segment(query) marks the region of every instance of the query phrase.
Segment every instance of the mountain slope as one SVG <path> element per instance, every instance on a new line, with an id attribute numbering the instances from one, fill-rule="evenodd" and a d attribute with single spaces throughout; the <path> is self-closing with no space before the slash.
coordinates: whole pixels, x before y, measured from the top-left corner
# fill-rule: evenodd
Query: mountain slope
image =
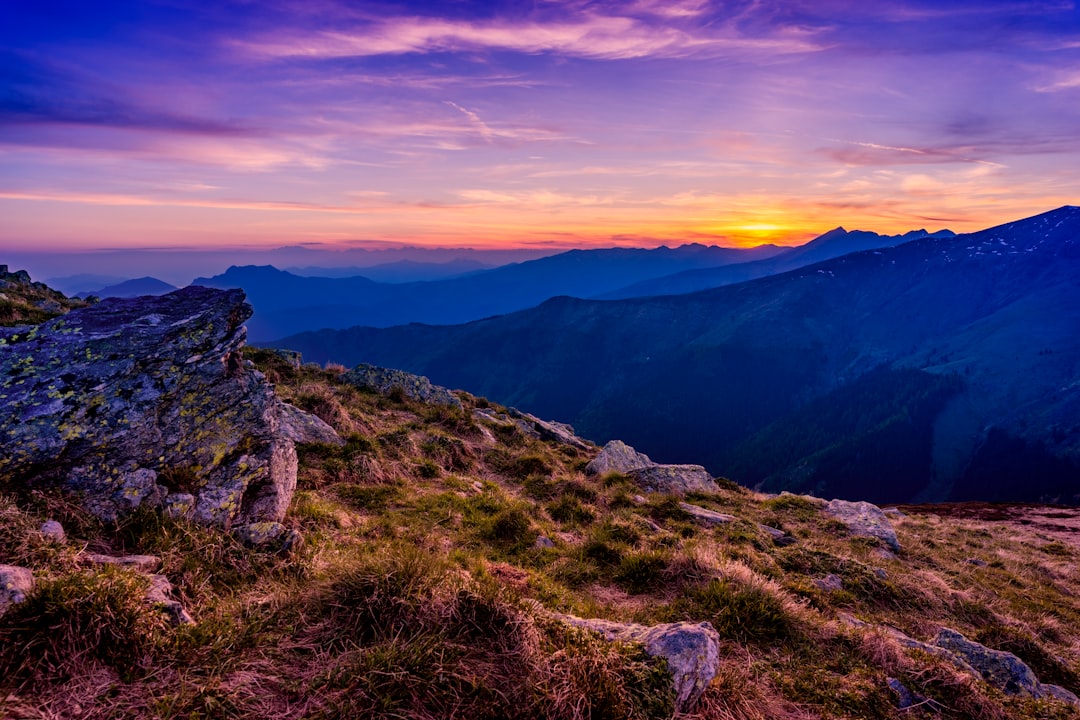
<path id="1" fill-rule="evenodd" d="M 633 284 L 596 297 L 604 299 L 615 299 L 672 294 L 683 294 L 778 274 L 854 252 L 893 246 L 910 241 L 929 237 L 946 238 L 955 236 L 951 231 L 945 230 L 929 233 L 925 230 L 914 230 L 901 235 L 887 236 L 862 230 L 848 231 L 839 226 L 802 246 L 785 251 L 773 257 L 723 267 L 689 270 Z"/>
<path id="2" fill-rule="evenodd" d="M 195 280 L 193 284 L 222 288 L 243 287 L 256 312 L 248 328 L 254 340 L 267 340 L 306 330 L 364 325 L 382 327 L 411 322 L 442 324 L 460 323 L 531 307 L 551 297 L 561 295 L 588 296 L 606 292 L 635 281 L 693 267 L 714 266 L 768 256 L 781 250 L 773 246 L 745 249 L 685 245 L 678 248 L 578 250 L 447 280 L 393 284 L 377 283 L 363 277 L 343 278 L 304 278 L 269 267 L 232 267 L 223 275 Z"/>
<path id="3" fill-rule="evenodd" d="M 891 500 L 969 498 L 1010 490 L 1011 497 L 1071 499 L 1080 489 L 1074 458 L 1080 454 L 1080 386 L 1075 382 L 1080 366 L 1080 208 L 1066 207 L 1039 216 L 956 238 L 926 238 L 883 249 L 856 253 L 784 274 L 694 294 L 604 302 L 557 298 L 529 311 L 455 327 L 413 326 L 304 334 L 279 343 L 315 360 L 351 363 L 364 361 L 422 372 L 441 384 L 461 387 L 574 425 L 586 436 L 599 441 L 619 436 L 665 463 L 695 459 L 721 475 L 740 467 L 745 482 Z M 862 478 L 858 490 L 825 473 L 819 458 L 801 456 L 785 467 L 761 464 L 747 470 L 743 444 L 787 418 L 787 436 L 800 431 L 799 409 L 815 398 L 838 398 L 844 386 L 878 368 L 885 369 L 865 395 L 877 397 L 867 413 L 894 402 L 903 412 L 902 389 L 911 385 L 890 374 L 906 368 L 956 379 L 946 394 L 918 412 L 922 424 L 887 451 L 928 457 L 924 474 L 898 489 L 887 473 Z M 1001 445 L 1000 437 L 1021 443 L 1031 468 L 1042 467 L 1034 458 L 1059 457 L 1068 461 L 1058 473 L 1017 483 L 1014 476 L 975 482 L 978 455 L 988 441 Z M 845 454 L 828 462 L 853 461 L 867 446 L 850 442 Z M 837 429 L 819 445 L 827 448 L 852 439 Z M 890 434 L 870 433 L 865 438 L 888 439 Z"/>

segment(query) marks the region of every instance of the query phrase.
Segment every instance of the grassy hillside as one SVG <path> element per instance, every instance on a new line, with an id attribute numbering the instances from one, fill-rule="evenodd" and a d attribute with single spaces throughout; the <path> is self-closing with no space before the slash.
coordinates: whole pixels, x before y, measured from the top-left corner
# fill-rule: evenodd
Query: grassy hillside
<path id="1" fill-rule="evenodd" d="M 111 526 L 97 523 L 60 496 L 5 487 L 0 504 L 0 563 L 32 567 L 39 583 L 28 601 L 0 616 L 0 716 L 108 718 L 664 718 L 673 710 L 666 669 L 636 646 L 612 644 L 550 618 L 548 611 L 648 624 L 679 620 L 710 621 L 723 638 L 719 671 L 692 718 L 1070 718 L 1077 712 L 1062 702 L 1009 696 L 926 651 L 904 649 L 889 627 L 926 641 L 944 626 L 1024 659 L 1043 681 L 1080 692 L 1080 573 L 1072 534 L 1012 518 L 945 518 L 916 511 L 893 519 L 903 550 L 895 556 L 874 540 L 854 536 L 806 497 L 758 495 L 727 482 L 714 494 L 690 496 L 688 502 L 739 518 L 714 527 L 697 523 L 672 496 L 642 493 L 623 476 L 589 477 L 582 470 L 596 451 L 539 441 L 513 427 L 475 419 L 473 409 L 493 406 L 463 393 L 464 411 L 365 392 L 343 383 L 338 369 L 295 368 L 269 350 L 250 353 L 286 399 L 330 422 L 348 441 L 344 447 L 302 446 L 299 486 L 286 520 L 305 540 L 287 552 L 252 551 L 226 535 L 144 512 Z M 157 554 L 195 624 L 171 628 L 160 612 L 143 602 L 146 577 L 122 568 L 92 569 L 84 563 L 89 552 Z M 915 709 L 898 710 L 889 677 L 927 699 Z M 64 543 L 49 542 L 37 529 L 48 518 L 61 520 L 69 535 Z M 761 524 L 785 530 L 796 542 L 777 546 Z"/>
<path id="2" fill-rule="evenodd" d="M 70 298 L 40 282 L 33 282 L 25 271 L 9 272 L 7 265 L 0 265 L 0 326 L 11 326 L 37 324 L 62 314 L 74 308 L 87 305 L 85 300 Z"/>

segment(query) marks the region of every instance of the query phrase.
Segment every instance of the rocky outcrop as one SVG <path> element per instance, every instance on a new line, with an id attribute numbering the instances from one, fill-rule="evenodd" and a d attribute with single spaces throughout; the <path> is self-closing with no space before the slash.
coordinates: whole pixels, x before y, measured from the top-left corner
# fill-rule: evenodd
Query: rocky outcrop
<path id="1" fill-rule="evenodd" d="M 824 508 L 824 512 L 845 525 L 853 535 L 879 539 L 895 552 L 899 552 L 901 548 L 894 529 L 886 514 L 877 506 L 867 502 L 854 502 L 836 499 L 828 502 Z"/>
<path id="2" fill-rule="evenodd" d="M 57 485 L 80 494 L 85 505 L 101 518 L 112 519 L 142 504 L 165 507 L 203 523 L 225 527 L 282 519 L 295 487 L 297 464 L 294 442 L 309 431 L 325 438 L 333 431 L 313 417 L 298 423 L 301 412 L 279 401 L 266 379 L 240 356 L 246 333 L 242 324 L 252 313 L 241 291 L 189 287 L 164 296 L 107 300 L 34 327 L 0 328 L 0 482 Z"/>
<path id="3" fill-rule="evenodd" d="M 362 389 L 367 389 L 387 396 L 396 390 L 406 397 L 425 403 L 445 405 L 462 409 L 462 402 L 446 388 L 432 384 L 428 378 L 397 370 L 379 367 L 367 364 L 361 364 L 341 375 L 342 380 Z"/>
<path id="4" fill-rule="evenodd" d="M 714 525 L 731 523 L 739 519 L 735 516 L 715 511 L 687 503 L 683 502 L 679 504 L 680 509 L 692 516 L 695 519 L 708 524 Z"/>
<path id="5" fill-rule="evenodd" d="M 24 602 L 33 589 L 34 585 L 34 579 L 32 571 L 23 567 L 8 565 L 0 565 L 0 616 L 4 613 L 9 606 Z"/>
<path id="6" fill-rule="evenodd" d="M 650 656 L 664 658 L 673 679 L 677 711 L 682 713 L 690 710 L 716 675 L 719 663 L 719 635 L 709 622 L 694 623 L 680 622 L 649 626 L 619 623 L 600 619 L 584 619 L 568 615 L 555 614 L 558 618 L 571 625 L 599 633 L 608 640 L 641 643 Z"/>
<path id="7" fill-rule="evenodd" d="M 656 464 L 646 455 L 635 450 L 619 440 L 612 440 L 603 446 L 600 452 L 586 467 L 586 473 L 597 475 L 604 475 L 612 472 L 627 473 L 635 469 L 651 466 Z"/>
<path id="8" fill-rule="evenodd" d="M 586 473 L 600 475 L 612 472 L 618 472 L 629 476 L 638 486 L 647 491 L 680 494 L 692 492 L 714 492 L 720 490 L 711 476 L 701 465 L 669 464 L 654 463 L 648 456 L 635 450 L 621 441 L 613 440 L 605 445 L 597 456 L 586 467 Z"/>
<path id="9" fill-rule="evenodd" d="M 11 325 L 23 323 L 38 323 L 61 314 L 75 307 L 85 306 L 87 301 L 67 298 L 61 293 L 40 282 L 33 282 L 29 274 L 24 270 L 10 272 L 7 265 L 0 265 L 0 325 Z"/>
<path id="10" fill-rule="evenodd" d="M 570 446 L 582 450 L 586 450 L 593 446 L 590 443 L 577 436 L 572 426 L 568 424 L 542 420 L 528 413 L 522 412 L 514 408 L 508 408 L 505 413 L 499 412 L 491 408 L 478 408 L 473 410 L 473 416 L 475 420 L 498 426 L 515 427 L 526 436 L 548 442 L 553 442 Z"/>

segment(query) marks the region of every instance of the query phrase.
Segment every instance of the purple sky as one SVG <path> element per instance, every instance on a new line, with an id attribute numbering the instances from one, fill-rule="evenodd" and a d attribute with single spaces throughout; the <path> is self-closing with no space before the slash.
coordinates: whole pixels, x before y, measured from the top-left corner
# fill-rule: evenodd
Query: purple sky
<path id="1" fill-rule="evenodd" d="M 838 224 L 892 233 L 918 227 L 972 230 L 1080 201 L 1080 13 L 1072 2 L 900 1 L 719 2 L 684 0 L 395 3 L 309 1 L 211 2 L 60 2 L 4 2 L 0 14 L 0 243 L 7 250 L 277 246 L 375 247 L 403 243 L 437 246 L 548 247 L 716 243 L 801 242 Z"/>

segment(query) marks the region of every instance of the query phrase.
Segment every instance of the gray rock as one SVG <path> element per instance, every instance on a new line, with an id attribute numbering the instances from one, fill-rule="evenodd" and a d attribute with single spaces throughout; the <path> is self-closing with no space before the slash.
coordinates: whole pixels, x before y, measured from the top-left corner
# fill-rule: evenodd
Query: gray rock
<path id="1" fill-rule="evenodd" d="M 680 502 L 679 507 L 696 519 L 708 524 L 726 524 L 738 520 L 735 516 L 714 511 L 684 502 Z"/>
<path id="2" fill-rule="evenodd" d="M 530 435 L 534 433 L 540 440 L 568 445 L 584 451 L 592 445 L 577 436 L 572 426 L 564 423 L 542 420 L 532 415 L 513 408 L 508 408 L 508 415 Z"/>
<path id="3" fill-rule="evenodd" d="M 299 544 L 301 540 L 301 536 L 296 530 L 290 529 L 278 522 L 261 522 L 235 527 L 233 531 L 234 535 L 246 545 L 257 549 L 287 552 Z"/>
<path id="4" fill-rule="evenodd" d="M 54 543 L 59 544 L 63 544 L 66 540 L 66 534 L 64 528 L 58 521 L 52 520 L 47 520 L 41 526 L 39 531 L 45 538 Z"/>
<path id="5" fill-rule="evenodd" d="M 901 548 L 894 529 L 887 517 L 878 506 L 865 502 L 854 502 L 836 499 L 828 502 L 824 509 L 825 513 L 833 517 L 845 525 L 854 535 L 879 539 L 895 552 L 899 552 Z"/>
<path id="6" fill-rule="evenodd" d="M 654 465 L 631 470 L 626 474 L 638 485 L 647 491 L 680 494 L 692 492 L 717 492 L 719 488 L 709 473 L 700 465 Z"/>
<path id="7" fill-rule="evenodd" d="M 1080 708 L 1080 697 L 1065 688 L 1051 684 L 1043 684 L 1040 686 L 1043 697 L 1050 697 Z"/>
<path id="8" fill-rule="evenodd" d="M 173 586 L 165 575 L 154 574 L 149 576 L 150 584 L 146 596 L 146 600 L 166 613 L 173 625 L 183 625 L 194 624 L 194 620 L 181 603 L 172 598 Z"/>
<path id="9" fill-rule="evenodd" d="M 911 691 L 902 683 L 898 679 L 889 677 L 886 680 L 888 687 L 897 695 L 897 708 L 903 710 L 919 705 L 925 702 L 926 698 L 916 694 Z"/>
<path id="10" fill-rule="evenodd" d="M 193 514 L 195 506 L 195 498 L 193 494 L 176 492 L 169 494 L 165 499 L 163 505 L 165 514 L 172 518 L 181 519 L 190 519 Z"/>
<path id="11" fill-rule="evenodd" d="M 8 565 L 0 565 L 0 616 L 12 605 L 24 602 L 33 590 L 34 584 L 34 579 L 32 571 L 23 567 Z"/>
<path id="12" fill-rule="evenodd" d="M 826 592 L 835 592 L 843 589 L 843 582 L 841 578 L 834 574 L 829 574 L 821 578 L 817 578 L 812 581 L 815 586 Z"/>
<path id="13" fill-rule="evenodd" d="M 585 468 L 586 474 L 603 475 L 613 472 L 625 474 L 632 470 L 657 465 L 648 456 L 635 450 L 621 441 L 613 440 L 603 446 L 600 452 Z"/>
<path id="14" fill-rule="evenodd" d="M 88 554 L 79 558 L 86 563 L 96 565 L 113 565 L 145 573 L 152 573 L 161 567 L 161 558 L 151 555 L 140 555 L 114 556 L 103 554 Z"/>
<path id="15" fill-rule="evenodd" d="M 552 540 L 544 536 L 538 536 L 535 542 L 536 547 L 543 548 L 554 548 L 555 544 Z"/>
<path id="16" fill-rule="evenodd" d="M 280 424 L 280 431 L 283 436 L 297 443 L 320 443 L 342 447 L 346 443 L 335 430 L 318 417 L 286 403 L 282 403 L 279 420 Z"/>
<path id="17" fill-rule="evenodd" d="M 1034 672 L 1021 660 L 1011 653 L 991 649 L 968 639 L 958 632 L 944 627 L 933 640 L 933 645 L 953 653 L 964 660 L 986 681 L 1009 695 L 1027 695 L 1038 698 L 1043 695 L 1040 683 Z"/>
<path id="18" fill-rule="evenodd" d="M 678 712 L 689 712 L 717 673 L 719 662 L 719 635 L 709 622 L 696 623 L 680 622 L 649 626 L 619 623 L 600 619 L 584 619 L 566 615 L 555 615 L 565 622 L 574 626 L 597 632 L 609 640 L 641 643 L 649 655 L 664 658 L 672 675 Z"/>
<path id="19" fill-rule="evenodd" d="M 428 378 L 398 370 L 383 368 L 367 364 L 361 364 L 341 375 L 342 380 L 362 389 L 368 389 L 387 396 L 397 388 L 407 397 L 421 402 L 446 405 L 458 408 L 463 408 L 461 401 L 446 388 L 433 385 Z"/>
<path id="20" fill-rule="evenodd" d="M 79 493 L 93 513 L 110 520 L 138 505 L 161 505 L 172 492 L 192 489 L 169 487 L 170 472 L 180 468 L 191 475 L 195 499 L 192 515 L 197 521 L 220 526 L 283 518 L 296 484 L 296 453 L 286 428 L 295 426 L 298 411 L 284 406 L 264 377 L 243 360 L 240 351 L 247 335 L 242 323 L 252 314 L 241 291 L 188 287 L 163 296 L 105 300 L 34 327 L 0 328 L 0 435 L 0 476 L 17 477 L 31 485 L 58 485 Z"/>
<path id="21" fill-rule="evenodd" d="M 586 467 L 586 472 L 595 475 L 602 475 L 613 472 L 621 473 L 629 476 L 638 486 L 647 491 L 683 494 L 690 492 L 714 492 L 719 490 L 711 475 L 700 465 L 669 465 L 655 463 L 647 456 L 618 440 L 613 440 L 606 444 L 599 453 Z"/>

